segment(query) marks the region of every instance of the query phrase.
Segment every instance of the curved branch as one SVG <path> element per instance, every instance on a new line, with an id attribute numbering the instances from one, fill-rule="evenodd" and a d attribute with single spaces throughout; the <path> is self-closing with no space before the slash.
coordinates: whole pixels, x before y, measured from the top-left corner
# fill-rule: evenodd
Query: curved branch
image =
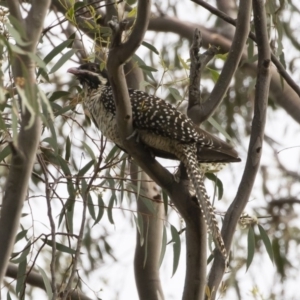
<path id="1" fill-rule="evenodd" d="M 279 74 L 283 77 L 288 84 L 298 95 L 300 98 L 300 86 L 296 84 L 296 83 L 291 77 L 285 69 L 284 67 L 273 53 L 271 53 L 271 59 L 277 69 Z M 194 2 L 202 6 L 208 10 L 213 14 L 217 16 L 232 25 L 237 27 L 238 29 L 238 25 L 237 22 L 226 14 L 219 10 L 215 8 L 206 2 L 202 0 L 191 0 Z M 254 42 L 257 42 L 256 35 L 250 31 L 249 36 Z"/>
<path id="2" fill-rule="evenodd" d="M 257 82 L 255 94 L 255 103 L 253 120 L 247 160 L 245 169 L 235 198 L 226 213 L 223 225 L 222 232 L 227 251 L 230 247 L 237 223 L 248 201 L 260 163 L 265 124 L 266 120 L 266 114 L 269 90 L 270 78 L 270 63 L 271 59 L 266 23 L 267 25 L 263 0 L 253 0 L 254 19 L 255 31 L 256 31 L 258 47 L 258 65 Z M 211 299 L 215 299 L 216 295 L 216 290 L 220 283 L 226 266 L 222 262 L 222 257 L 218 254 L 217 254 L 210 273 L 208 285 L 213 294 Z"/>

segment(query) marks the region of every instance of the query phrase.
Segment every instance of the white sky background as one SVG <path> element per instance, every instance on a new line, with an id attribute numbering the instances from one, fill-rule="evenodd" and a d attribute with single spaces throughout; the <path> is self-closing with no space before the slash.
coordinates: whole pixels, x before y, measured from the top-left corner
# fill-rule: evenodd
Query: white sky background
<path id="1" fill-rule="evenodd" d="M 117 257 L 117 262 L 113 262 L 108 256 L 104 254 L 104 262 L 99 264 L 99 268 L 88 281 L 88 285 L 93 291 L 104 289 L 97 295 L 104 300 L 138 300 L 135 284 L 132 264 L 133 260 L 135 244 L 135 227 L 127 221 L 133 213 L 114 209 L 113 214 L 115 225 L 109 223 L 106 212 L 100 223 L 93 228 L 98 234 L 105 228 L 109 233 L 108 241 L 113 248 L 113 254 Z M 294 121 L 282 110 L 269 111 L 266 129 L 266 134 L 280 142 L 277 149 L 279 151 L 288 148 L 279 154 L 279 158 L 291 171 L 300 172 L 300 148 L 292 148 L 300 145 L 300 134 L 299 125 Z M 257 285 L 258 289 L 262 295 L 267 295 L 274 284 L 276 271 L 265 252 L 264 256 L 255 254 L 253 263 L 247 273 L 242 268 L 238 273 L 243 300 L 254 299 L 250 291 Z M 176 274 L 171 278 L 172 273 L 173 253 L 172 245 L 168 245 L 161 271 L 161 278 L 166 300 L 177 300 L 181 299 L 184 281 L 185 267 L 185 246 L 184 235 L 182 235 L 182 249 L 180 263 Z M 217 203 L 217 211 L 225 211 L 228 205 L 235 195 L 237 186 L 241 178 L 246 158 L 248 141 L 244 141 L 242 145 L 237 146 L 238 150 L 243 161 L 239 164 L 232 164 L 233 174 L 227 170 L 223 170 L 218 174 L 225 188 L 223 197 L 228 200 Z M 35 236 L 46 227 L 49 228 L 45 201 L 30 200 L 31 209 L 26 202 L 24 212 L 32 213 L 35 221 L 35 228 L 40 223 L 40 228 L 36 229 Z M 189 1 L 182 1 L 177 3 L 177 9 L 180 19 L 197 23 L 201 14 L 201 22 L 206 19 L 208 14 L 204 9 L 198 10 L 196 15 L 195 6 Z M 264 205 L 266 201 L 261 193 L 261 180 L 258 175 L 246 212 L 251 215 L 255 215 L 254 208 Z M 170 46 L 178 38 L 174 35 L 156 34 L 154 46 L 159 50 L 161 43 L 167 39 Z M 298 293 L 295 281 L 291 279 L 291 283 L 285 286 L 290 296 L 285 300 L 293 300 Z M 270 161 L 272 150 L 264 146 L 262 160 L 262 165 L 273 165 L 274 163 Z M 177 216 L 173 212 L 168 221 L 178 229 L 182 226 Z M 278 178 L 278 174 L 272 173 L 274 186 L 268 186 L 272 190 L 277 191 L 281 178 Z M 235 292 L 229 291 L 223 299 L 231 300 L 236 298 Z M 297 244 L 290 248 L 292 258 L 300 250 Z M 32 299 L 41 299 L 45 294 L 37 290 Z M 140 47 L 137 54 L 142 57 L 147 51 L 144 47 Z M 188 46 L 186 42 L 186 51 L 181 54 L 185 60 L 189 57 Z M 65 75 L 66 70 L 72 63 L 59 70 L 57 74 Z M 300 183 L 293 193 L 296 197 L 300 192 Z M 300 28 L 299 20 L 292 20 L 295 24 L 294 28 Z M 294 79 L 299 82 L 299 72 L 294 72 Z M 108 278 L 107 286 L 101 282 L 101 278 Z M 45 262 L 38 260 L 38 265 L 43 266 Z M 152 37 L 154 33 L 147 33 L 146 37 Z M 92 291 L 88 294 L 93 300 L 94 296 Z M 245 248 L 247 244 L 247 238 L 244 234 Z M 90 134 L 97 134 L 94 127 Z M 88 162 L 88 157 L 81 164 L 83 165 Z M 212 195 L 211 185 L 207 183 L 210 188 L 209 194 Z M 211 19 L 204 24 L 214 23 Z M 126 200 L 121 206 L 126 208 Z M 299 207 L 295 206 L 295 210 L 299 213 Z M 22 224 L 26 223 L 26 218 L 22 219 Z M 299 271 L 294 271 L 299 279 Z M 114 297 L 116 291 L 120 292 L 118 296 Z M 299 226 L 299 221 L 295 221 L 295 225 Z M 168 230 L 168 240 L 170 240 L 170 235 Z M 284 196 L 284 191 L 279 196 Z M 83 276 L 83 271 L 78 273 Z M 161 10 L 165 11 L 163 5 Z M 78 158 L 82 156 L 78 153 Z M 84 254 L 82 258 L 84 263 Z"/>

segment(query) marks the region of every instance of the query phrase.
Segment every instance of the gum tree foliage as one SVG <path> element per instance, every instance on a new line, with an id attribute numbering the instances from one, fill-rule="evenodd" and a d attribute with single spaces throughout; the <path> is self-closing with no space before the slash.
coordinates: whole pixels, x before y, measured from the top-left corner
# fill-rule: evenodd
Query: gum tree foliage
<path id="1" fill-rule="evenodd" d="M 241 7 L 237 1 L 217 1 L 211 6 L 204 1 L 139 1 L 140 6 L 134 1 L 33 1 L 26 3 L 10 0 L 0 6 L 1 24 L 1 80 L 0 99 L 1 117 L 0 162 L 2 203 L 0 225 L 1 294 L 3 298 L 50 298 L 95 299 L 107 294 L 112 299 L 121 299 L 124 286 L 115 284 L 114 278 L 124 257 L 128 257 L 134 266 L 137 290 L 141 299 L 214 299 L 221 294 L 224 299 L 243 299 L 250 294 L 254 299 L 291 299 L 296 291 L 285 288 L 297 280 L 299 263 L 296 253 L 299 241 L 299 156 L 300 89 L 294 80 L 299 77 L 297 52 L 299 48 L 299 11 L 296 1 L 254 0 Z M 97 61 L 103 67 L 107 67 L 111 78 L 119 83 L 117 90 L 125 111 L 129 109 L 123 77 L 118 68 L 126 60 L 125 71 L 128 86 L 157 94 L 188 113 L 191 118 L 207 130 L 230 140 L 237 147 L 243 162 L 229 167 L 219 174 L 207 173 L 206 185 L 219 217 L 226 246 L 232 250 L 227 267 L 209 238 L 199 210 L 188 190 L 184 171 L 180 165 L 179 181 L 172 176 L 178 163 L 164 160 L 154 161 L 153 157 L 133 141 L 128 142 L 126 154 L 106 140 L 92 123 L 89 115 L 82 105 L 81 87 L 66 72 L 67 68 L 87 61 Z M 160 277 L 160 264 L 165 278 L 173 275 L 181 277 L 182 286 L 174 292 Z M 122 234 L 133 235 L 136 228 L 136 245 L 126 246 Z M 131 131 L 130 123 L 120 129 L 124 138 Z M 179 264 L 186 264 L 186 271 L 177 270 Z M 195 34 L 195 27 L 201 31 L 201 38 Z M 118 27 L 116 21 L 128 20 Z"/>

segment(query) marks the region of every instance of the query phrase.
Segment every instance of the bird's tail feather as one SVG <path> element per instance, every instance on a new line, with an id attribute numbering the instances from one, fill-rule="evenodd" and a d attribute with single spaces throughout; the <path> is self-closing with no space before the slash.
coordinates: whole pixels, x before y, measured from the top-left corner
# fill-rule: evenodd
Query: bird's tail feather
<path id="1" fill-rule="evenodd" d="M 207 225 L 208 229 L 211 233 L 215 243 L 217 247 L 225 258 L 227 257 L 227 254 L 225 246 L 215 215 L 214 210 L 209 200 L 204 184 L 203 177 L 203 173 L 200 172 L 196 156 L 196 145 L 193 150 L 190 145 L 187 146 L 183 145 L 183 149 L 184 157 L 180 157 L 180 159 L 184 164 L 187 170 L 187 173 L 195 189 L 201 211 Z"/>

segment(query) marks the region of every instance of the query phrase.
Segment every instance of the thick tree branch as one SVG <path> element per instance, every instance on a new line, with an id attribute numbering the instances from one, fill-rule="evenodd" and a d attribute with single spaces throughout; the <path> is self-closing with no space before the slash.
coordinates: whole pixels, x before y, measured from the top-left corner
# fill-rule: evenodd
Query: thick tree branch
<path id="1" fill-rule="evenodd" d="M 45 286 L 44 281 L 41 275 L 34 271 L 31 271 L 26 277 L 26 283 L 34 287 L 37 287 L 46 291 L 46 287 Z M 7 269 L 6 272 L 6 276 L 12 278 L 17 279 L 18 277 L 18 266 L 13 264 L 9 264 Z M 70 300 L 90 300 L 92 299 L 88 297 L 81 293 L 76 290 L 77 291 L 72 291 L 69 296 L 70 296 Z M 57 286 L 57 290 L 61 287 Z"/>
<path id="2" fill-rule="evenodd" d="M 164 296 L 159 274 L 159 261 L 162 243 L 162 236 L 164 220 L 164 207 L 162 203 L 159 190 L 160 190 L 144 171 L 138 170 L 137 166 L 134 162 L 130 164 L 131 177 L 136 183 L 138 178 L 138 171 L 142 172 L 141 175 L 142 182 L 141 183 L 139 196 L 137 199 L 137 211 L 139 215 L 143 220 L 143 231 L 142 235 L 144 239 L 143 245 L 141 245 L 141 235 L 137 229 L 136 231 L 136 240 L 134 264 L 135 279 L 137 289 L 140 299 L 164 300 Z M 126 76 L 126 80 L 128 87 L 138 90 L 140 82 L 144 79 L 142 70 L 131 61 L 124 65 L 124 69 Z M 156 214 L 149 210 L 143 201 L 142 195 L 144 195 L 146 199 L 153 199 L 152 206 L 155 210 Z"/>
<path id="3" fill-rule="evenodd" d="M 267 106 L 269 90 L 270 76 L 270 60 L 271 62 L 270 50 L 268 42 L 267 25 L 263 0 L 254 0 L 253 3 L 255 30 L 257 36 L 258 54 L 258 67 L 257 82 L 255 96 L 255 103 L 253 120 L 247 160 L 245 169 L 235 198 L 226 213 L 223 225 L 222 232 L 227 250 L 229 250 L 237 223 L 248 201 L 259 166 L 261 157 Z M 216 290 L 219 285 L 226 267 L 222 262 L 222 257 L 218 254 L 215 259 L 209 276 L 209 280 L 208 284 L 213 296 L 211 299 L 215 299 L 216 295 Z"/>
<path id="4" fill-rule="evenodd" d="M 242 5 L 240 5 L 239 10 L 237 21 L 237 27 L 230 50 L 228 56 L 218 80 L 210 95 L 206 101 L 201 105 L 189 108 L 189 113 L 193 115 L 198 115 L 198 119 L 196 123 L 200 124 L 211 116 L 214 112 L 222 100 L 226 93 L 229 87 L 230 83 L 239 63 L 243 53 L 245 44 L 249 33 L 250 27 L 250 23 L 251 1 L 247 1 Z"/>
<path id="5" fill-rule="evenodd" d="M 26 108 L 22 113 L 21 126 L 18 138 L 18 145 L 12 145 L 12 160 L 9 174 L 7 180 L 1 213 L 0 226 L 0 281 L 1 283 L 6 271 L 8 260 L 12 250 L 19 223 L 23 203 L 26 197 L 28 186 L 38 144 L 41 130 L 40 118 L 36 115 L 33 116 Z M 27 34 L 27 40 L 31 43 L 23 49 L 30 52 L 35 52 L 36 45 L 41 33 L 44 20 L 50 4 L 50 0 L 40 1 L 33 1 L 32 5 L 25 23 L 21 16 L 18 0 L 12 0 L 7 3 L 11 14 L 20 24 L 25 26 L 25 30 Z M 27 95 L 32 97 L 30 100 L 33 106 L 37 105 L 37 99 L 35 83 L 34 65 L 28 55 L 20 55 L 13 63 L 13 72 L 14 78 L 19 77 L 25 78 L 25 83 L 29 91 Z M 33 121 L 29 129 L 28 126 L 33 117 Z M 32 21 L 29 16 L 32 16 Z"/>
<path id="6" fill-rule="evenodd" d="M 159 190 L 154 182 L 149 182 L 150 178 L 145 172 L 141 171 L 141 184 L 139 196 L 137 200 L 137 205 L 139 216 L 143 221 L 143 232 L 140 234 L 137 229 L 136 237 L 137 235 L 134 263 L 135 279 L 138 292 L 140 299 L 163 300 L 164 296 L 159 274 L 159 264 L 162 242 L 162 236 L 164 220 L 164 208 Z M 152 207 L 156 210 L 154 215 L 149 209 L 142 200 L 143 196 L 153 200 Z M 133 178 L 137 179 L 138 168 L 136 164 L 131 164 L 131 174 L 136 174 Z"/>

